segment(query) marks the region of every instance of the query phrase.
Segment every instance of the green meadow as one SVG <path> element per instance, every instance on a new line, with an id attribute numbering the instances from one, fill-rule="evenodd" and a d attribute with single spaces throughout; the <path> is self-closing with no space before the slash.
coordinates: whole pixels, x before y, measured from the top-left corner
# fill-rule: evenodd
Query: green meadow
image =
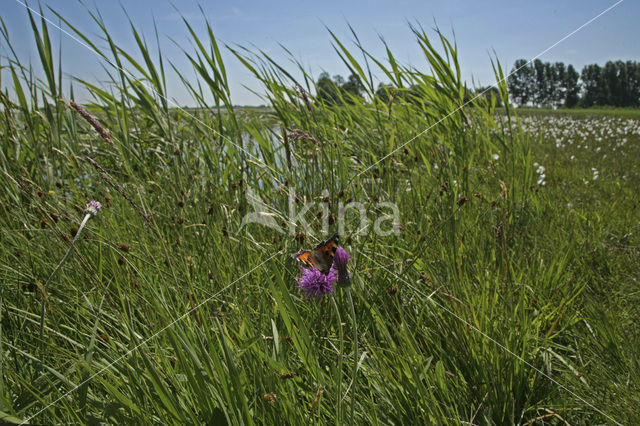
<path id="1" fill-rule="evenodd" d="M 1 59 L 0 130 L 0 421 L 19 424 L 558 424 L 636 424 L 640 422 L 640 286 L 640 168 L 640 115 L 627 111 L 520 111 L 509 107 L 505 74 L 497 59 L 493 60 L 497 89 L 488 96 L 470 97 L 462 79 L 456 44 L 440 32 L 411 27 L 429 68 L 419 70 L 401 63 L 389 48 L 385 57 L 372 56 L 357 39 L 342 40 L 327 32 L 340 61 L 363 82 L 365 97 L 344 94 L 330 102 L 315 96 L 315 80 L 297 60 L 280 64 L 266 54 L 218 43 L 210 26 L 203 37 L 185 20 L 184 27 L 192 42 L 185 50 L 199 80 L 181 80 L 196 105 L 182 110 L 168 100 L 167 75 L 176 71 L 170 59 L 148 46 L 142 33 L 130 26 L 138 50 L 128 51 L 118 45 L 97 15 L 92 35 L 81 32 L 59 15 L 60 23 L 104 60 L 112 80 L 98 84 L 76 76 L 72 85 L 63 85 L 64 66 L 50 40 L 51 25 L 30 14 L 36 56 L 31 64 L 21 63 L 11 49 L 15 35 L 1 30 L 8 57 Z M 350 253 L 351 285 L 322 298 L 307 298 L 296 286 L 301 266 L 290 256 L 340 230 L 340 245 Z M 267 108 L 238 108 L 233 105 L 223 56 L 242 63 L 264 89 Z M 390 83 L 385 101 L 376 96 L 375 73 Z M 72 105 L 78 86 L 88 90 L 94 101 Z M 85 205 L 92 199 L 103 204 L 98 214 L 86 216 Z"/>

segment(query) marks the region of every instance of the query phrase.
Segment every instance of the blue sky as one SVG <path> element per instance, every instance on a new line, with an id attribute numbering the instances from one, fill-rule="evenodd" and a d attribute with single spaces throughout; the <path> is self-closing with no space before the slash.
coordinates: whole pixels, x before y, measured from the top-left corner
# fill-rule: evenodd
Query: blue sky
<path id="1" fill-rule="evenodd" d="M 494 82 L 489 55 L 494 51 L 504 68 L 510 70 L 514 61 L 520 58 L 531 59 L 617 1 L 613 0 L 545 1 L 498 0 L 494 1 L 441 0 L 423 1 L 412 0 L 396 1 L 271 1 L 239 0 L 235 1 L 151 0 L 92 1 L 82 4 L 76 0 L 40 0 L 46 16 L 59 23 L 47 7 L 54 9 L 93 39 L 98 40 L 99 31 L 89 18 L 86 9 L 99 10 L 113 38 L 128 51 L 135 52 L 135 42 L 122 6 L 138 29 L 155 46 L 153 21 L 157 22 L 163 56 L 173 62 L 190 81 L 194 76 L 180 48 L 192 49 L 181 15 L 204 37 L 204 18 L 197 5 L 201 6 L 219 42 L 263 50 L 280 62 L 289 64 L 287 56 L 279 44 L 285 45 L 315 77 L 323 71 L 346 76 L 348 71 L 332 48 L 327 26 L 351 47 L 352 38 L 347 23 L 351 24 L 366 49 L 379 59 L 385 59 L 384 48 L 378 37 L 383 37 L 399 60 L 428 71 L 407 24 L 418 22 L 429 30 L 436 22 L 447 36 L 455 35 L 465 80 L 487 85 Z M 562 61 L 579 69 L 586 64 L 603 63 L 609 60 L 640 60 L 640 50 L 637 43 L 637 22 L 640 17 L 640 1 L 626 0 L 612 10 L 541 57 L 543 61 Z M 106 64 L 82 46 L 55 28 L 50 28 L 54 44 L 61 43 L 63 68 L 66 75 L 93 81 L 104 81 Z M 24 6 L 15 0 L 0 0 L 2 6 L 0 14 L 8 29 L 13 46 L 23 63 L 31 61 L 37 69 L 38 57 Z M 233 56 L 225 53 L 233 103 L 254 105 L 264 103 L 244 86 L 259 92 L 262 88 Z M 181 106 L 192 103 L 173 71 L 168 71 L 170 96 Z M 0 39 L 0 64 L 5 64 L 7 52 L 5 41 Z M 2 85 L 8 84 L 8 75 L 3 71 Z M 37 7 L 38 3 L 31 1 L 29 5 Z"/>

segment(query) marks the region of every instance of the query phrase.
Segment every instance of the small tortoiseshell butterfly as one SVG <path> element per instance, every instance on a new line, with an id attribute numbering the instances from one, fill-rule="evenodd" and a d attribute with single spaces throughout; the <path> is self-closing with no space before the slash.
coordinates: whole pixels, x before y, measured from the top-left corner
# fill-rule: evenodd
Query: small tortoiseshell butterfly
<path id="1" fill-rule="evenodd" d="M 302 250 L 292 255 L 292 257 L 302 262 L 319 270 L 324 274 L 328 274 L 333 262 L 334 256 L 337 249 L 339 238 L 339 236 L 336 232 L 332 237 L 325 241 L 320 242 L 313 250 Z"/>

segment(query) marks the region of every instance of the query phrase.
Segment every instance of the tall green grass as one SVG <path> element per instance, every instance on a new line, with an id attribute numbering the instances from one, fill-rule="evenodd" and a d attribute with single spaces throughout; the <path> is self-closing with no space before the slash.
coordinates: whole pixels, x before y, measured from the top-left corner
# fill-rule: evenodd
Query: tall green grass
<path id="1" fill-rule="evenodd" d="M 314 77 L 302 66 L 290 70 L 266 54 L 219 45 L 208 22 L 202 31 L 184 20 L 194 48 L 185 52 L 199 79 L 182 81 L 197 106 L 188 110 L 176 108 L 166 96 L 172 60 L 153 50 L 133 23 L 130 30 L 138 51 L 128 51 L 117 44 L 98 13 L 89 12 L 99 36 L 86 35 L 57 12 L 48 10 L 104 60 L 112 81 L 99 85 L 77 75 L 73 87 L 83 86 L 95 100 L 85 106 L 111 134 L 114 146 L 102 139 L 69 105 L 74 91 L 62 87 L 63 65 L 50 40 L 48 22 L 28 11 L 40 63 L 23 64 L 11 48 L 13 37 L 2 23 L 5 53 L 2 75 L 11 80 L 12 90 L 3 90 L 1 170 L 2 284 L 0 307 L 0 418 L 6 422 L 69 423 L 249 424 L 253 423 L 462 424 L 637 422 L 633 401 L 638 401 L 637 366 L 627 330 L 617 326 L 615 311 L 597 322 L 600 296 L 589 291 L 601 269 L 585 257 L 583 241 L 559 205 L 536 186 L 532 155 L 537 146 L 521 128 L 514 110 L 495 112 L 496 99 L 480 97 L 467 103 L 456 46 L 440 32 L 409 27 L 430 68 L 418 69 L 401 64 L 387 46 L 385 58 L 376 58 L 366 50 L 353 30 L 353 44 L 328 33 L 339 59 L 361 79 L 367 94 L 328 104 L 315 97 Z M 377 202 L 391 201 L 400 207 L 402 227 L 398 235 L 357 234 L 357 215 L 349 213 L 343 244 L 352 254 L 355 281 L 352 288 L 361 358 L 338 335 L 351 336 L 348 302 L 340 291 L 335 298 L 345 324 L 339 327 L 328 300 L 306 300 L 293 288 L 298 270 L 288 255 L 321 239 L 321 201 L 330 200 L 334 217 L 340 200 L 364 202 L 371 221 L 382 215 Z M 255 193 L 286 230 L 291 189 L 301 201 L 318 202 L 309 214 L 306 241 L 256 224 L 240 227 L 244 215 L 252 210 L 246 194 Z M 226 49 L 262 83 L 271 112 L 262 116 L 233 107 L 223 53 Z M 94 198 L 105 204 L 53 281 L 43 282 L 67 250 L 87 200 Z M 387 103 L 375 97 L 375 75 L 384 75 L 394 86 Z M 598 256 L 610 269 L 621 268 L 628 259 L 601 247 Z M 503 72 L 495 60 L 495 72 L 502 103 L 508 105 Z M 47 308 L 44 341 L 39 340 L 40 304 Z M 352 369 L 337 370 L 340 363 L 358 366 L 358 385 L 352 388 Z M 335 411 L 340 397 L 344 408 L 354 405 L 354 417 Z M 590 242 L 603 232 L 589 228 Z M 292 137 L 297 129 L 309 135 L 303 139 Z M 607 376 L 618 377 L 612 388 Z"/>

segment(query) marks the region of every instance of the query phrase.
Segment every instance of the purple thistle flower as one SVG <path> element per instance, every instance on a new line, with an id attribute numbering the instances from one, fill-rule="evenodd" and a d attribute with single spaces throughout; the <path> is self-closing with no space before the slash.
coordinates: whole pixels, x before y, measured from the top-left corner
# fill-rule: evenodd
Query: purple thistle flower
<path id="1" fill-rule="evenodd" d="M 341 247 L 337 247 L 336 254 L 335 252 L 332 269 L 334 266 L 338 273 L 338 285 L 341 287 L 347 287 L 351 285 L 351 278 L 349 272 L 347 268 L 347 264 L 350 260 L 350 256 L 348 252 Z"/>
<path id="2" fill-rule="evenodd" d="M 296 287 L 304 291 L 306 297 L 321 297 L 326 295 L 335 291 L 333 284 L 338 278 L 338 274 L 335 268 L 332 266 L 327 274 L 325 274 L 315 268 L 301 268 L 302 275 L 296 278 L 299 283 Z"/>
<path id="3" fill-rule="evenodd" d="M 90 202 L 86 204 L 86 213 L 91 215 L 92 217 L 96 215 L 101 209 L 101 203 L 95 200 L 91 200 Z"/>

